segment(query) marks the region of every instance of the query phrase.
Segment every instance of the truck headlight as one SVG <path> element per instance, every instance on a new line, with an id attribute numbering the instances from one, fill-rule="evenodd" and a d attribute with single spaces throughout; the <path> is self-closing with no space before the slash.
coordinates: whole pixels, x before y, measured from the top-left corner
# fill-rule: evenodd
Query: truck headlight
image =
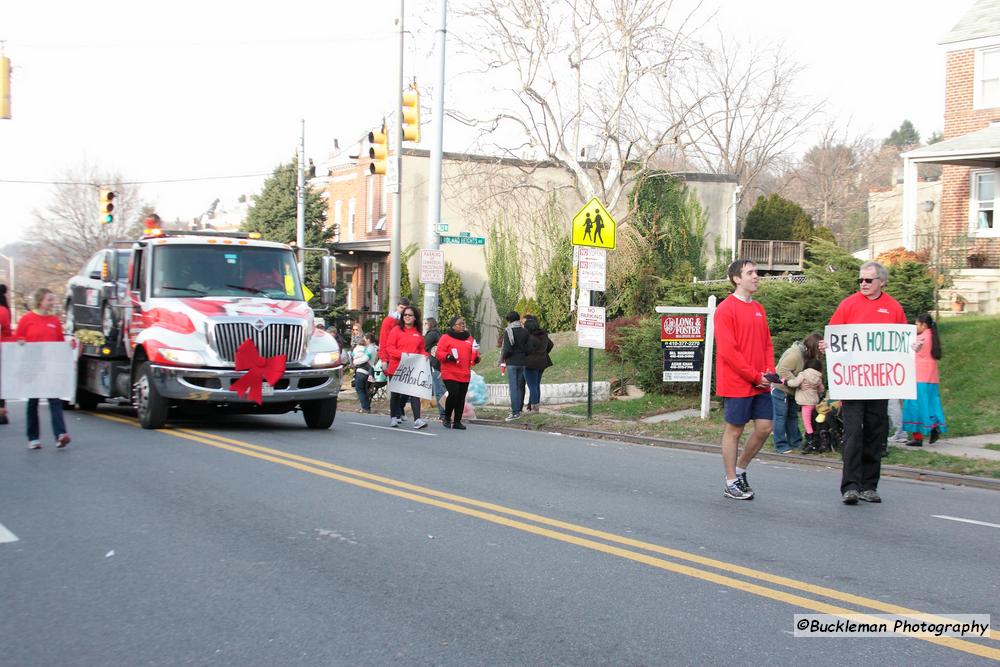
<path id="1" fill-rule="evenodd" d="M 206 362 L 200 353 L 194 351 L 164 348 L 160 348 L 159 353 L 164 359 L 171 363 L 188 366 L 204 366 Z"/>
<path id="2" fill-rule="evenodd" d="M 313 357 L 312 366 L 316 367 L 331 366 L 337 363 L 339 359 L 339 354 L 335 352 L 319 352 Z"/>

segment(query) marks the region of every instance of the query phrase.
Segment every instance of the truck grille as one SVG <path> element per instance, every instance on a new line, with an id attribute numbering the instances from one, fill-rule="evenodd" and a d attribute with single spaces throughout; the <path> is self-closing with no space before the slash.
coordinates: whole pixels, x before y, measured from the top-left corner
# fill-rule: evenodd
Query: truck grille
<path id="1" fill-rule="evenodd" d="M 304 355 L 304 326 L 299 324 L 274 323 L 265 325 L 260 331 L 248 322 L 224 322 L 215 324 L 214 333 L 214 347 L 222 360 L 234 362 L 237 348 L 248 338 L 252 340 L 261 356 L 268 357 L 284 354 L 288 363 L 300 361 Z"/>

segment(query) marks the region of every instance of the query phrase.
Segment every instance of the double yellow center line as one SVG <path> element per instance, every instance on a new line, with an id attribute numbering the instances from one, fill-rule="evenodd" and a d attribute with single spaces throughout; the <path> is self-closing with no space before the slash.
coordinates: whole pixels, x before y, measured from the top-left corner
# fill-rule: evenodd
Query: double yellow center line
<path id="1" fill-rule="evenodd" d="M 171 428 L 158 431 L 163 434 L 281 465 L 369 490 L 468 516 L 499 525 L 555 540 L 785 603 L 801 609 L 874 623 L 880 619 L 865 617 L 865 612 L 901 615 L 930 622 L 947 622 L 947 619 L 904 607 L 663 546 L 495 504 L 461 496 L 291 453 L 192 429 Z M 921 640 L 967 653 L 1000 661 L 1000 649 L 958 638 L 912 635 Z M 775 586 L 856 606 L 859 610 L 842 607 L 771 586 Z M 92 413 L 101 418 L 132 426 L 138 426 L 137 420 L 107 414 Z"/>

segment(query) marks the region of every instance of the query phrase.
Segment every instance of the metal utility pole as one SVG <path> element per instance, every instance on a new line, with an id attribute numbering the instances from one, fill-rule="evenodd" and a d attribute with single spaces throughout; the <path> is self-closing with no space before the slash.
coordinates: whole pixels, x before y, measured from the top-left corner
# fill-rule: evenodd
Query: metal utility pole
<path id="1" fill-rule="evenodd" d="M 439 0 L 439 25 L 436 31 L 437 65 L 437 75 L 435 83 L 435 95 L 433 115 L 433 141 L 430 154 L 428 196 L 425 249 L 434 250 L 439 249 L 438 225 L 441 221 L 441 192 L 443 149 L 443 118 L 445 79 L 445 59 L 447 8 L 447 0 Z M 439 284 L 425 283 L 425 294 L 423 307 L 425 318 L 437 318 L 439 302 Z"/>
<path id="2" fill-rule="evenodd" d="M 392 97 L 395 109 L 395 121 L 388 133 L 394 138 L 390 144 L 390 152 L 394 150 L 396 155 L 388 161 L 395 161 L 395 175 L 392 201 L 389 285 L 389 301 L 386 305 L 386 312 L 393 312 L 400 296 L 399 292 L 401 273 L 401 225 L 402 221 L 401 206 L 402 158 L 401 154 L 402 142 L 402 97 L 404 70 L 404 0 L 399 0 L 399 15 L 397 20 L 399 29 L 398 66 L 396 81 Z"/>
<path id="3" fill-rule="evenodd" d="M 297 188 L 297 213 L 296 236 L 298 263 L 299 278 L 304 281 L 304 252 L 300 249 L 305 247 L 304 231 L 305 226 L 305 122 L 302 118 L 298 163 Z"/>

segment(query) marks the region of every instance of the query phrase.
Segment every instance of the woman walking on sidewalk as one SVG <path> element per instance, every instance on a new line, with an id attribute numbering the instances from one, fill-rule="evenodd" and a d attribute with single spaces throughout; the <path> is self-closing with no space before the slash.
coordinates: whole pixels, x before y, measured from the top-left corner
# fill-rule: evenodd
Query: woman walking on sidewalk
<path id="1" fill-rule="evenodd" d="M 57 301 L 56 296 L 49 289 L 40 288 L 33 294 L 33 310 L 21 317 L 14 335 L 19 342 L 63 342 L 64 338 L 62 326 L 57 316 L 53 314 Z M 59 397 L 49 397 L 48 402 L 52 426 L 58 448 L 64 448 L 72 440 L 66 430 L 63 412 L 63 403 Z M 29 449 L 38 449 L 42 447 L 40 440 L 40 428 L 38 410 L 39 398 L 29 398 L 27 402 L 27 433 Z"/>
<path id="2" fill-rule="evenodd" d="M 466 329 L 466 323 L 463 317 L 455 317 L 450 321 L 448 331 L 438 340 L 436 355 L 440 362 L 441 376 L 447 389 L 443 425 L 447 428 L 462 430 L 466 428 L 461 421 L 465 405 L 466 396 L 471 376 L 471 367 L 480 362 L 479 345 Z"/>
<path id="3" fill-rule="evenodd" d="M 525 368 L 524 372 L 528 393 L 527 411 L 537 413 L 540 402 L 540 388 L 542 375 L 545 369 L 553 365 L 550 354 L 554 346 L 546 331 L 542 329 L 537 318 L 533 316 L 525 316 L 524 327 L 529 332 L 529 350 L 525 358 Z"/>
<path id="4" fill-rule="evenodd" d="M 913 346 L 916 353 L 916 365 L 917 399 L 904 401 L 903 410 L 903 430 L 911 433 L 911 438 L 905 445 L 922 447 L 924 437 L 928 436 L 931 444 L 937 441 L 941 433 L 947 432 L 945 420 L 939 393 L 939 382 L 938 361 L 942 356 L 941 346 L 936 324 L 930 314 L 925 312 L 916 317 L 917 339 Z"/>

